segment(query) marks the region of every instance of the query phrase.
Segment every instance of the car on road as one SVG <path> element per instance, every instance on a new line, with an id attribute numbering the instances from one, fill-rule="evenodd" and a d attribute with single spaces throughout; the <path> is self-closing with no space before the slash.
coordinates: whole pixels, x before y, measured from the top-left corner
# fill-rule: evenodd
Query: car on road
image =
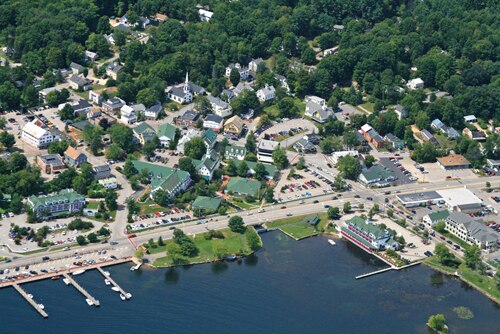
<path id="1" fill-rule="evenodd" d="M 429 251 L 424 252 L 424 256 L 425 255 L 428 257 L 433 256 L 433 253 Z"/>
<path id="2" fill-rule="evenodd" d="M 322 205 L 325 207 L 323 208 L 328 208 L 331 206 L 327 204 Z"/>
<path id="3" fill-rule="evenodd" d="M 360 198 L 360 195 L 354 195 L 354 198 Z"/>
<path id="4" fill-rule="evenodd" d="M 373 201 L 373 198 L 371 197 L 367 197 L 367 200 Z"/>
<path id="5" fill-rule="evenodd" d="M 313 203 L 315 204 L 319 203 L 319 200 L 314 200 Z"/>
<path id="6" fill-rule="evenodd" d="M 281 206 L 281 209 L 286 209 L 288 207 L 285 206 Z"/>
<path id="7" fill-rule="evenodd" d="M 286 216 L 292 216 L 294 214 L 290 213 L 287 213 Z"/>
<path id="8" fill-rule="evenodd" d="M 439 236 L 440 239 L 445 240 L 447 239 L 443 236 Z"/>
<path id="9" fill-rule="evenodd" d="M 169 230 L 175 230 L 176 228 L 176 226 L 173 226 L 169 227 Z"/>

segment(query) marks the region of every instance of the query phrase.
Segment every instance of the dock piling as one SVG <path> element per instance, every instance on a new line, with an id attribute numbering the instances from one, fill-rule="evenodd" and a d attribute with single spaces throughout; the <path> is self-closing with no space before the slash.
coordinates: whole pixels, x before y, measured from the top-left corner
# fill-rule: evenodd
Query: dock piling
<path id="1" fill-rule="evenodd" d="M 93 305 L 96 307 L 100 306 L 100 302 L 92 296 L 82 287 L 70 276 L 69 277 L 68 273 L 63 273 L 63 276 L 70 281 L 73 286 L 88 299 L 92 301 Z"/>
<path id="2" fill-rule="evenodd" d="M 29 297 L 28 293 L 17 284 L 15 283 L 11 285 L 28 301 L 42 317 L 46 318 L 49 316 L 48 315 L 33 299 Z"/>
<path id="3" fill-rule="evenodd" d="M 125 299 L 130 299 L 130 294 L 129 294 L 124 290 L 112 279 L 110 275 L 108 276 L 101 267 L 96 267 L 97 270 L 103 275 L 105 279 L 109 280 L 109 281 L 113 286 L 118 288 L 120 293 L 124 295 L 127 298 Z"/>

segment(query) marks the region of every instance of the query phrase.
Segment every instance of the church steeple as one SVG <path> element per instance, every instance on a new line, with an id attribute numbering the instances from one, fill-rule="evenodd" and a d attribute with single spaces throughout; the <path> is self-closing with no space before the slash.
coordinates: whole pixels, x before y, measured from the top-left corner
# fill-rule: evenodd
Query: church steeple
<path id="1" fill-rule="evenodd" d="M 186 76 L 185 83 L 183 89 L 184 93 L 188 93 L 190 91 L 189 84 L 188 72 L 186 72 Z"/>

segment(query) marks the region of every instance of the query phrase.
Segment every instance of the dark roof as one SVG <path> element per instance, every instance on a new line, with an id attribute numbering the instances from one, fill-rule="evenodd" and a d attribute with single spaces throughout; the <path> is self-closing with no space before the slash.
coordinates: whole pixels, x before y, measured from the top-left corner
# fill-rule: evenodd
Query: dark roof
<path id="1" fill-rule="evenodd" d="M 156 114 L 157 114 L 161 112 L 163 108 L 162 104 L 159 102 L 156 103 L 156 104 L 146 109 L 146 111 L 155 113 Z"/>
<path id="2" fill-rule="evenodd" d="M 223 118 L 217 115 L 213 114 L 209 114 L 205 117 L 204 121 L 211 122 L 219 123 L 222 122 Z"/>
<path id="3" fill-rule="evenodd" d="M 94 172 L 97 173 L 109 171 L 111 171 L 111 169 L 109 165 L 105 164 L 105 165 L 94 166 L 93 169 Z"/>
<path id="4" fill-rule="evenodd" d="M 179 117 L 179 119 L 189 121 L 196 121 L 196 120 L 199 116 L 200 115 L 192 110 L 187 110 L 184 114 Z"/>
<path id="5" fill-rule="evenodd" d="M 75 104 L 71 106 L 72 108 L 75 112 L 80 111 L 84 109 L 88 109 L 92 107 L 92 106 L 87 100 L 81 99 L 79 100 L 78 100 L 77 104 Z"/>
<path id="6" fill-rule="evenodd" d="M 91 126 L 91 125 L 88 121 L 84 120 L 85 121 L 82 121 L 71 124 L 72 127 L 77 129 L 83 131 L 86 126 Z"/>

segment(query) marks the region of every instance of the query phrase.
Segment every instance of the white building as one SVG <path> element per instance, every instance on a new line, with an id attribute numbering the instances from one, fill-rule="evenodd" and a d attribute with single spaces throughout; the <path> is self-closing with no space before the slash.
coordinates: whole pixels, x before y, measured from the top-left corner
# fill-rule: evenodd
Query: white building
<path id="1" fill-rule="evenodd" d="M 200 132 L 198 130 L 194 129 L 189 129 L 180 139 L 178 142 L 176 149 L 177 152 L 183 154 L 184 154 L 184 146 L 187 142 L 196 137 L 198 137 L 200 136 Z"/>
<path id="2" fill-rule="evenodd" d="M 117 184 L 117 179 L 114 177 L 109 177 L 111 178 L 102 179 L 98 180 L 98 183 L 104 187 L 106 189 L 116 189 L 118 185 Z"/>
<path id="3" fill-rule="evenodd" d="M 21 137 L 22 140 L 31 146 L 38 148 L 45 148 L 54 141 L 54 136 L 48 131 L 38 126 L 34 122 L 30 122 L 25 125 L 22 130 Z"/>
<path id="4" fill-rule="evenodd" d="M 406 85 L 408 89 L 415 90 L 419 90 L 424 88 L 424 81 L 420 78 L 416 78 L 408 81 L 407 85 Z"/>
<path id="5" fill-rule="evenodd" d="M 482 222 L 471 219 L 471 217 L 465 214 L 457 212 L 452 212 L 447 218 L 445 222 L 446 230 L 468 243 L 477 245 L 480 249 L 484 249 L 491 252 L 497 250 L 498 245 L 500 238 L 499 234 L 485 226 Z"/>
<path id="6" fill-rule="evenodd" d="M 203 128 L 207 129 L 211 129 L 215 132 L 219 132 L 222 129 L 224 120 L 221 116 L 213 114 L 208 114 L 205 118 L 203 122 Z"/>
<path id="7" fill-rule="evenodd" d="M 333 152 L 331 156 L 329 158 L 333 163 L 335 165 L 337 164 L 340 158 L 347 156 L 357 157 L 359 156 L 359 152 L 355 150 L 351 150 L 353 151 L 341 151 Z"/>
<path id="8" fill-rule="evenodd" d="M 199 16 L 200 21 L 207 22 L 209 22 L 212 17 L 214 13 L 210 11 L 204 9 L 200 9 L 198 10 Z"/>
<path id="9" fill-rule="evenodd" d="M 227 117 L 231 115 L 232 115 L 232 107 L 227 103 L 219 98 L 211 96 L 208 96 L 207 98 L 211 105 L 214 114 L 223 118 Z"/>
<path id="10" fill-rule="evenodd" d="M 469 190 L 465 188 L 456 188 L 452 189 L 445 189 L 437 191 L 444 201 L 450 211 L 469 212 L 476 212 L 481 210 L 482 204 L 482 200 Z"/>
<path id="11" fill-rule="evenodd" d="M 276 95 L 275 87 L 266 85 L 264 88 L 260 89 L 256 92 L 257 98 L 258 96 L 259 101 L 264 102 L 274 99 Z"/>
<path id="12" fill-rule="evenodd" d="M 193 99 L 193 95 L 191 92 L 190 85 L 188 79 L 188 74 L 186 74 L 186 77 L 185 82 L 182 88 L 176 87 L 174 86 L 167 90 L 167 96 L 169 99 L 181 104 L 184 104 L 191 103 Z"/>
<path id="13" fill-rule="evenodd" d="M 273 162 L 273 160 L 272 155 L 275 149 L 280 146 L 280 143 L 275 141 L 267 140 L 261 140 L 258 142 L 257 149 L 257 157 L 260 162 L 274 163 Z"/>
<path id="14" fill-rule="evenodd" d="M 125 105 L 120 109 L 121 118 L 120 116 L 120 121 L 125 124 L 132 124 L 136 122 L 137 122 L 137 116 L 134 109 L 131 106 Z"/>
<path id="15" fill-rule="evenodd" d="M 249 68 L 241 65 L 238 63 L 234 63 L 236 64 L 230 64 L 226 67 L 225 71 L 225 75 L 228 79 L 230 76 L 230 74 L 233 69 L 237 70 L 238 71 L 240 76 L 240 80 L 244 80 L 248 79 L 250 73 L 249 72 Z"/>

